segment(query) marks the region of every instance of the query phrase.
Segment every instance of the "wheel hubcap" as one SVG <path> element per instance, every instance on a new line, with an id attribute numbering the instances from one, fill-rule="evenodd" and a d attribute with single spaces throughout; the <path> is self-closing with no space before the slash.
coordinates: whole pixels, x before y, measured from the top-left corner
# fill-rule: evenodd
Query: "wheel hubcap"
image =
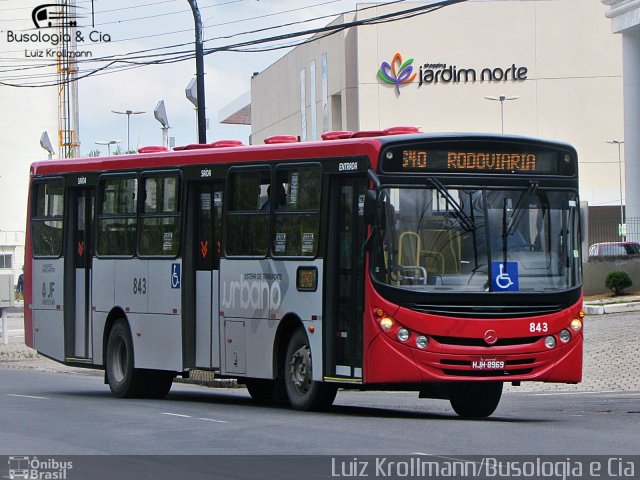
<path id="1" fill-rule="evenodd" d="M 290 362 L 290 374 L 292 382 L 298 393 L 302 395 L 306 394 L 310 389 L 312 380 L 311 375 L 311 358 L 308 346 L 301 346 L 293 355 Z"/>

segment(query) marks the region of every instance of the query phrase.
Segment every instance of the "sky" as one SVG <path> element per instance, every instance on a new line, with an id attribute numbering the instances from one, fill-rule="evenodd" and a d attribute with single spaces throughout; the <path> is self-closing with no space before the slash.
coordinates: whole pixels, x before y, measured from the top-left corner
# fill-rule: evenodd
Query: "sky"
<path id="1" fill-rule="evenodd" d="M 162 144 L 161 124 L 154 118 L 153 111 L 160 100 L 164 100 L 170 127 L 169 136 L 175 138 L 176 146 L 197 142 L 196 113 L 193 104 L 185 97 L 185 89 L 195 75 L 195 60 L 191 58 L 177 63 L 158 65 L 147 65 L 117 71 L 108 69 L 78 81 L 79 98 L 81 154 L 86 155 L 92 150 L 99 149 L 102 155 L 107 153 L 107 147 L 95 143 L 119 139 L 121 150 L 127 150 L 127 116 L 111 112 L 128 110 L 146 112 L 130 116 L 130 148 Z M 81 74 L 105 63 L 97 63 L 95 59 L 112 55 L 127 60 L 150 61 L 155 53 L 179 50 L 189 54 L 194 48 L 194 19 L 187 0 L 131 1 L 115 0 L 77 0 L 80 16 L 77 29 L 85 41 L 78 44 L 78 51 L 89 52 L 93 61 L 80 63 Z M 355 7 L 356 0 L 201 0 L 197 2 L 201 12 L 205 49 L 326 25 L 336 16 Z M 286 53 L 286 49 L 258 53 L 236 52 L 217 52 L 205 56 L 205 92 L 208 123 L 207 142 L 223 139 L 238 139 L 248 143 L 250 127 L 219 124 L 218 112 L 250 89 L 250 79 L 253 73 L 262 71 Z M 326 17 L 313 22 L 282 26 L 322 16 Z M 237 34 L 270 27 L 265 31 L 241 35 Z M 182 45 L 171 50 L 164 47 Z M 118 68 L 131 65 L 119 63 Z"/>

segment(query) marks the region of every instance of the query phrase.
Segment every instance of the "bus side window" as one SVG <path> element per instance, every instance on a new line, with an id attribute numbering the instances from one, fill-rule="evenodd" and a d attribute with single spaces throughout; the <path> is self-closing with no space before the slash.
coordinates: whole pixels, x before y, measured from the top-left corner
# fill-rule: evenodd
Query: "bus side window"
<path id="1" fill-rule="evenodd" d="M 139 250 L 141 256 L 176 256 L 179 250 L 180 242 L 180 213 L 179 209 L 180 195 L 180 180 L 178 174 L 167 174 L 165 175 L 156 175 L 144 178 L 143 182 L 144 194 L 144 206 L 141 215 L 141 230 Z"/>
<path id="2" fill-rule="evenodd" d="M 62 246 L 64 199 L 64 185 L 62 179 L 55 179 L 55 180 L 44 182 L 39 182 L 34 185 L 33 197 L 35 202 L 31 225 L 32 231 L 32 247 L 34 256 L 59 256 L 62 252 Z"/>
<path id="3" fill-rule="evenodd" d="M 136 215 L 137 209 L 137 195 L 138 179 L 133 177 L 118 177 L 102 179 L 100 183 L 100 196 L 98 220 L 97 254 L 111 256 L 131 256 L 135 255 L 137 219 Z"/>
<path id="4" fill-rule="evenodd" d="M 321 191 L 321 169 L 319 165 L 290 167 L 278 167 L 276 174 L 277 182 L 283 190 L 277 207 L 274 211 L 274 232 L 271 247 L 272 255 L 277 256 L 291 256 L 314 257 L 317 251 L 319 240 L 320 199 Z"/>
<path id="5" fill-rule="evenodd" d="M 229 173 L 227 187 L 229 194 L 229 205 L 227 211 L 227 221 L 225 248 L 227 256 L 266 256 L 268 248 L 269 210 L 262 209 L 268 197 L 267 192 L 271 179 L 271 171 L 267 168 L 259 169 L 241 169 L 233 170 Z"/>

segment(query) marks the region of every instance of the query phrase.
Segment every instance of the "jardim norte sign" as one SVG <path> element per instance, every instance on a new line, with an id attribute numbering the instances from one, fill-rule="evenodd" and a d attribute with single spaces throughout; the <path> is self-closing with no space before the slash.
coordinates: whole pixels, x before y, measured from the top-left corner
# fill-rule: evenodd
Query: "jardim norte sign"
<path id="1" fill-rule="evenodd" d="M 416 76 L 418 86 L 437 84 L 489 82 L 526 81 L 528 74 L 528 68 L 513 63 L 509 66 L 503 66 L 475 68 L 467 68 L 445 63 L 424 63 L 418 67 L 418 72 L 414 72 L 413 57 L 405 61 L 400 53 L 396 53 L 390 63 L 383 61 L 380 65 L 377 74 L 378 78 L 385 83 L 394 85 L 398 94 L 400 94 L 400 86 L 405 86 L 415 82 Z"/>
<path id="2" fill-rule="evenodd" d="M 419 71 L 418 82 L 420 86 L 424 84 L 447 83 L 474 83 L 478 81 L 483 82 L 522 81 L 527 80 L 528 68 L 514 64 L 508 67 L 486 67 L 481 69 L 479 73 L 475 68 L 460 68 L 455 65 L 448 65 L 443 63 L 435 64 L 426 63 L 419 67 Z"/>

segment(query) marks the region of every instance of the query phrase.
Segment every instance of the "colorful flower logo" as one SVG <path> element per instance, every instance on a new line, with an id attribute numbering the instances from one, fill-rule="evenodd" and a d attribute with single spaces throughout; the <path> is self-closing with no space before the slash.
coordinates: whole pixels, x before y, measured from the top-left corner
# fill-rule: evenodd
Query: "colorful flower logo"
<path id="1" fill-rule="evenodd" d="M 400 94 L 400 85 L 403 84 L 410 83 L 415 77 L 417 73 L 413 73 L 413 68 L 411 65 L 415 59 L 411 58 L 404 62 L 400 53 L 396 53 L 393 58 L 392 63 L 382 62 L 377 74 L 384 82 L 391 84 L 395 84 L 397 93 Z"/>

